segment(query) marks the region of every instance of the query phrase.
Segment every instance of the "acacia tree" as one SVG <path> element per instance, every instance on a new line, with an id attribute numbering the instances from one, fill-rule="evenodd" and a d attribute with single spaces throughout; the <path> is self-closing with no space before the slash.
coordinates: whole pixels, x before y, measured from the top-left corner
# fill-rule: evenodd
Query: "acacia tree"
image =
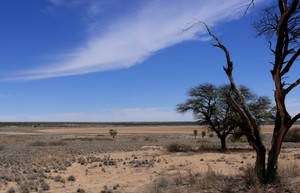
<path id="1" fill-rule="evenodd" d="M 215 35 L 211 33 L 210 29 L 205 25 L 209 33 L 217 43 L 213 45 L 224 51 L 227 63 L 227 65 L 224 70 L 230 82 L 230 84 L 236 96 L 235 96 L 234 98 L 230 92 L 225 95 L 240 116 L 242 121 L 242 129 L 246 135 L 249 143 L 256 151 L 256 159 L 255 168 L 258 178 L 265 183 L 273 183 L 277 177 L 278 159 L 284 137 L 293 124 L 300 118 L 300 112 L 293 117 L 289 114 L 286 108 L 285 101 L 287 94 L 300 84 L 300 77 L 291 83 L 286 82 L 286 76 L 292 67 L 296 62 L 300 54 L 299 43 L 300 30 L 299 25 L 300 18 L 299 13 L 299 0 L 278 0 L 277 5 L 266 9 L 264 12 L 263 17 L 255 24 L 259 35 L 263 35 L 267 37 L 269 41 L 271 51 L 274 56 L 273 66 L 271 73 L 275 87 L 274 96 L 276 104 L 276 113 L 273 133 L 270 151 L 268 153 L 268 161 L 266 166 L 266 149 L 261 139 L 260 130 L 257 117 L 254 114 L 250 109 L 241 91 L 237 86 L 232 75 L 233 67 L 233 63 L 231 59 L 229 51 Z M 272 47 L 275 42 L 275 48 Z M 238 100 L 235 98 L 237 96 Z"/>
<path id="2" fill-rule="evenodd" d="M 188 93 L 189 97 L 185 102 L 177 105 L 177 112 L 184 113 L 190 111 L 193 113 L 194 117 L 200 124 L 204 124 L 209 125 L 210 129 L 214 131 L 217 135 L 221 142 L 221 149 L 226 151 L 226 139 L 229 134 L 236 128 L 241 125 L 240 119 L 232 107 L 231 103 L 225 97 L 224 93 L 231 93 L 234 97 L 234 93 L 231 89 L 229 85 L 224 85 L 218 87 L 212 84 L 208 83 L 204 83 L 190 89 Z M 257 113 L 257 117 L 264 119 L 271 114 L 268 112 L 271 108 L 271 100 L 267 97 L 259 97 L 254 94 L 249 88 L 245 86 L 241 86 L 240 89 L 243 94 L 248 105 Z"/>

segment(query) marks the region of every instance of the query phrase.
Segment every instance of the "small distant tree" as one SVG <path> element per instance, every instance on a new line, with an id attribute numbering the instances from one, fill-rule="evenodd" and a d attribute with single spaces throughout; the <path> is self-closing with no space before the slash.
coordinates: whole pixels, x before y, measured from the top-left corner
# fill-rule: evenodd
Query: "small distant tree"
<path id="1" fill-rule="evenodd" d="M 206 131 L 202 131 L 201 134 L 203 139 L 206 135 Z"/>
<path id="2" fill-rule="evenodd" d="M 226 99 L 225 93 L 229 92 L 234 94 L 229 85 L 223 85 L 218 87 L 212 84 L 208 83 L 204 83 L 190 89 L 188 93 L 189 97 L 185 102 L 177 105 L 177 111 L 180 113 L 184 113 L 189 111 L 193 113 L 195 118 L 199 124 L 204 124 L 209 125 L 210 129 L 214 131 L 217 135 L 221 142 L 221 149 L 226 151 L 226 138 L 233 130 L 235 128 L 239 126 L 241 122 L 239 117 L 235 110 L 232 107 L 231 103 Z M 244 95 L 246 96 L 247 102 L 256 113 L 262 120 L 267 115 L 269 115 L 268 111 L 271 107 L 271 100 L 266 97 L 259 97 L 254 94 L 249 88 L 245 86 L 241 86 L 240 88 Z"/>
<path id="3" fill-rule="evenodd" d="M 109 129 L 109 135 L 113 137 L 114 139 L 117 134 L 117 131 L 114 129 Z"/>
<path id="4" fill-rule="evenodd" d="M 195 129 L 193 132 L 195 138 L 195 140 L 198 134 L 198 130 Z"/>

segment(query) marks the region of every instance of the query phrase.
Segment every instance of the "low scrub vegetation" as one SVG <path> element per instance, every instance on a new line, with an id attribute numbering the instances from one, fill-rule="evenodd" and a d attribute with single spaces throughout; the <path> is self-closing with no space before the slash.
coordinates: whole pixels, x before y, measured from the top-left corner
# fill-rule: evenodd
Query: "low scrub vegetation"
<path id="1" fill-rule="evenodd" d="M 193 149 L 191 145 L 177 143 L 175 142 L 173 143 L 172 143 L 167 146 L 167 150 L 170 152 L 185 152 L 192 151 L 192 149 Z"/>
<path id="2" fill-rule="evenodd" d="M 295 166 L 294 167 L 284 168 L 281 172 L 280 179 L 277 184 L 269 185 L 262 185 L 257 178 L 254 170 L 253 166 L 249 165 L 245 168 L 241 168 L 241 173 L 233 176 L 229 175 L 224 175 L 214 170 L 209 166 L 206 172 L 202 173 L 193 173 L 190 169 L 183 172 L 178 171 L 174 176 L 174 174 L 169 176 L 164 175 L 160 176 L 147 186 L 146 186 L 143 193 L 178 193 L 201 192 L 228 193 L 244 192 L 245 193 L 263 193 L 267 192 L 271 193 L 282 192 L 296 192 L 299 190 L 300 186 L 299 184 L 290 184 L 289 178 L 293 178 L 294 175 L 299 175 L 299 167 Z M 290 175 L 291 171 L 292 170 L 294 174 L 293 176 Z"/>
<path id="3" fill-rule="evenodd" d="M 214 143 L 207 141 L 203 141 L 202 139 L 198 141 L 198 144 L 193 145 L 176 142 L 170 143 L 172 144 L 167 145 L 167 150 L 170 152 L 191 152 L 208 151 L 220 151 L 219 144 Z"/>
<path id="4" fill-rule="evenodd" d="M 300 141 L 300 127 L 293 127 L 295 128 L 291 128 L 287 133 L 284 139 L 284 142 L 295 142 L 299 143 Z"/>
<path id="5" fill-rule="evenodd" d="M 32 141 L 34 142 L 30 142 L 29 145 L 30 146 L 62 146 L 66 145 L 66 142 L 62 141 L 46 141 L 48 142 L 42 141 Z"/>
<path id="6" fill-rule="evenodd" d="M 4 149 L 4 145 L 0 145 L 0 151 Z"/>

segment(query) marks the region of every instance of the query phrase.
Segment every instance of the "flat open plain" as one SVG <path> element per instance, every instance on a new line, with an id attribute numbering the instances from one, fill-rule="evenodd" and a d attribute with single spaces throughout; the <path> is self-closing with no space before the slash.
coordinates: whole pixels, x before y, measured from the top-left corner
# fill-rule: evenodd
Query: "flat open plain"
<path id="1" fill-rule="evenodd" d="M 159 126 L 101 126 L 97 127 L 85 126 L 60 127 L 30 126 L 23 127 L 19 126 L 8 126 L 0 128 L 0 192 L 5 193 L 13 189 L 17 192 L 60 192 L 73 193 L 83 191 L 90 193 L 110 192 L 147 192 L 147 187 L 155 180 L 163 176 L 183 176 L 189 173 L 204 173 L 211 169 L 227 176 L 232 176 L 240 174 L 242 170 L 255 162 L 255 153 L 244 139 L 234 143 L 228 139 L 228 151 L 224 152 L 217 151 L 220 145 L 217 136 L 208 137 L 210 132 L 207 128 L 193 125 Z M 300 163 L 299 143 L 284 143 L 280 159 L 280 167 L 291 166 L 298 167 Z M 179 143 L 201 148 L 196 151 L 180 152 L 169 152 L 166 147 L 172 143 Z M 271 138 L 272 126 L 262 126 L 262 132 L 267 145 Z M 116 129 L 118 134 L 114 139 L 107 134 L 109 129 Z M 195 140 L 192 133 L 195 128 L 200 132 Z M 293 178 L 295 186 L 300 184 L 300 178 Z M 207 135 L 202 139 L 200 131 L 206 131 Z M 190 192 L 187 188 L 186 192 Z"/>

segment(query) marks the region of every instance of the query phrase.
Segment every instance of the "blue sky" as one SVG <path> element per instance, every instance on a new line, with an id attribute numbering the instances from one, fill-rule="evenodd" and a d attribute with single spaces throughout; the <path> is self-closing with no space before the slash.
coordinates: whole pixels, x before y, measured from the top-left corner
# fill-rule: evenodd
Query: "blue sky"
<path id="1" fill-rule="evenodd" d="M 235 64 L 234 74 L 237 83 L 247 85 L 258 94 L 273 97 L 273 84 L 270 73 L 272 57 L 268 49 L 268 45 L 264 39 L 256 37 L 251 25 L 256 17 L 260 14 L 259 10 L 271 1 L 256 0 L 255 7 L 243 18 L 244 6 L 249 1 L 233 0 L 222 1 L 218 0 L 154 0 L 150 1 L 144 0 L 35 0 L 29 1 L 3 0 L 0 7 L 0 22 L 1 26 L 0 41 L 0 121 L 175 121 L 194 120 L 190 114 L 180 115 L 175 112 L 176 105 L 186 99 L 187 90 L 195 85 L 206 82 L 217 84 L 228 83 L 222 68 L 225 64 L 224 55 L 220 50 L 211 46 L 212 42 L 200 24 L 187 31 L 183 31 L 197 20 L 206 22 L 215 34 L 219 36 L 230 51 Z M 288 96 L 288 109 L 294 114 L 300 109 L 299 90 L 298 88 Z M 299 75 L 299 65 L 290 76 L 291 80 Z"/>

